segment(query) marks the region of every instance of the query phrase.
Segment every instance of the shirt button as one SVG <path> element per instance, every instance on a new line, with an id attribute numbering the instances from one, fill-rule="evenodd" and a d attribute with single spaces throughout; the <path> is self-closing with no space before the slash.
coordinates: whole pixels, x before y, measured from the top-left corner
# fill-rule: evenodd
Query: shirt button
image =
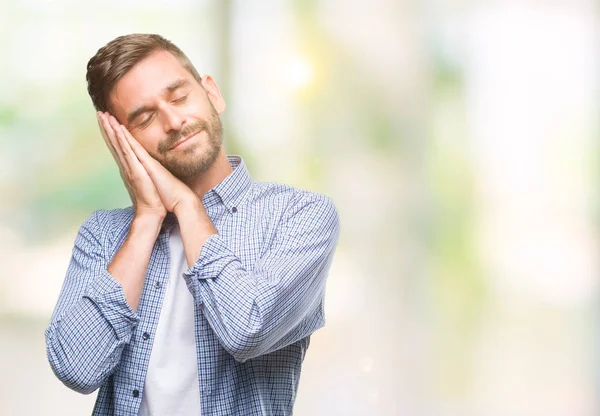
<path id="1" fill-rule="evenodd" d="M 161 282 L 157 281 L 155 284 L 155 286 L 157 289 L 161 287 Z"/>
<path id="2" fill-rule="evenodd" d="M 144 340 L 148 340 L 150 336 L 147 332 L 144 332 L 142 336 L 142 337 Z"/>
<path id="3" fill-rule="evenodd" d="M 233 207 L 232 210 L 233 213 L 236 213 L 237 212 L 237 208 L 235 207 Z"/>
<path id="4" fill-rule="evenodd" d="M 135 389 L 134 389 L 132 393 L 133 397 L 136 397 L 136 399 L 139 395 L 139 390 Z"/>

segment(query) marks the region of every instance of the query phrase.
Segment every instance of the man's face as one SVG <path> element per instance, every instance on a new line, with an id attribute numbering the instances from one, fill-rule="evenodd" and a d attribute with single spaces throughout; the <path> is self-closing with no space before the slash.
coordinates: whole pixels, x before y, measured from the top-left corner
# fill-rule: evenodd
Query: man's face
<path id="1" fill-rule="evenodd" d="M 185 180 L 207 171 L 215 161 L 221 149 L 222 141 L 222 128 L 219 116 L 225 108 L 225 104 L 217 86 L 210 77 L 204 77 L 201 85 L 173 55 L 165 51 L 157 51 L 137 64 L 119 80 L 109 95 L 109 101 L 112 113 L 132 134 L 149 153 L 178 178 Z"/>

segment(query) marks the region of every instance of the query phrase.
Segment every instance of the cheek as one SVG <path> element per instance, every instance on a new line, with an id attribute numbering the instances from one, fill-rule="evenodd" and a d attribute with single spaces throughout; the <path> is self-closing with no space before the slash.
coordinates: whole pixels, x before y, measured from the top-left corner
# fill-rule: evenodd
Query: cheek
<path id="1" fill-rule="evenodd" d="M 194 102 L 186 105 L 183 109 L 183 111 L 185 111 L 186 116 L 188 119 L 188 123 L 190 120 L 196 120 L 201 119 L 205 117 L 205 114 L 203 110 L 203 106 L 199 103 L 198 102 Z"/>
<path id="2" fill-rule="evenodd" d="M 185 107 L 186 111 L 188 111 L 191 116 L 198 118 L 205 118 L 210 115 L 211 103 L 205 95 L 202 95 L 199 93 L 194 94 L 194 99 L 188 101 Z"/>

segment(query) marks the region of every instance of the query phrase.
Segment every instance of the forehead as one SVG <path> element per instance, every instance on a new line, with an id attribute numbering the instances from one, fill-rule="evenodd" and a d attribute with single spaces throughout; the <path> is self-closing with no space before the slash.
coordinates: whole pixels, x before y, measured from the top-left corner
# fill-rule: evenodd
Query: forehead
<path id="1" fill-rule="evenodd" d="M 109 101 L 114 112 L 127 111 L 138 105 L 146 103 L 150 103 L 161 95 L 165 88 L 177 79 L 187 79 L 191 81 L 195 81 L 193 77 L 186 68 L 184 68 L 175 56 L 168 52 L 164 51 L 157 51 L 138 63 L 117 82 L 109 95 Z"/>

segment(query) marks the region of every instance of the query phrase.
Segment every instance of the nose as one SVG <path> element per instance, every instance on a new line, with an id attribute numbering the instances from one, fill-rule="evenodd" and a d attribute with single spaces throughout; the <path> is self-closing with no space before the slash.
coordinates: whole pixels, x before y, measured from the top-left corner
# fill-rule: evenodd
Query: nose
<path id="1" fill-rule="evenodd" d="M 164 131 L 168 133 L 174 130 L 177 131 L 181 130 L 185 124 L 185 116 L 177 110 L 178 109 L 171 106 L 167 106 L 163 108 L 161 116 L 161 120 L 163 125 Z"/>

